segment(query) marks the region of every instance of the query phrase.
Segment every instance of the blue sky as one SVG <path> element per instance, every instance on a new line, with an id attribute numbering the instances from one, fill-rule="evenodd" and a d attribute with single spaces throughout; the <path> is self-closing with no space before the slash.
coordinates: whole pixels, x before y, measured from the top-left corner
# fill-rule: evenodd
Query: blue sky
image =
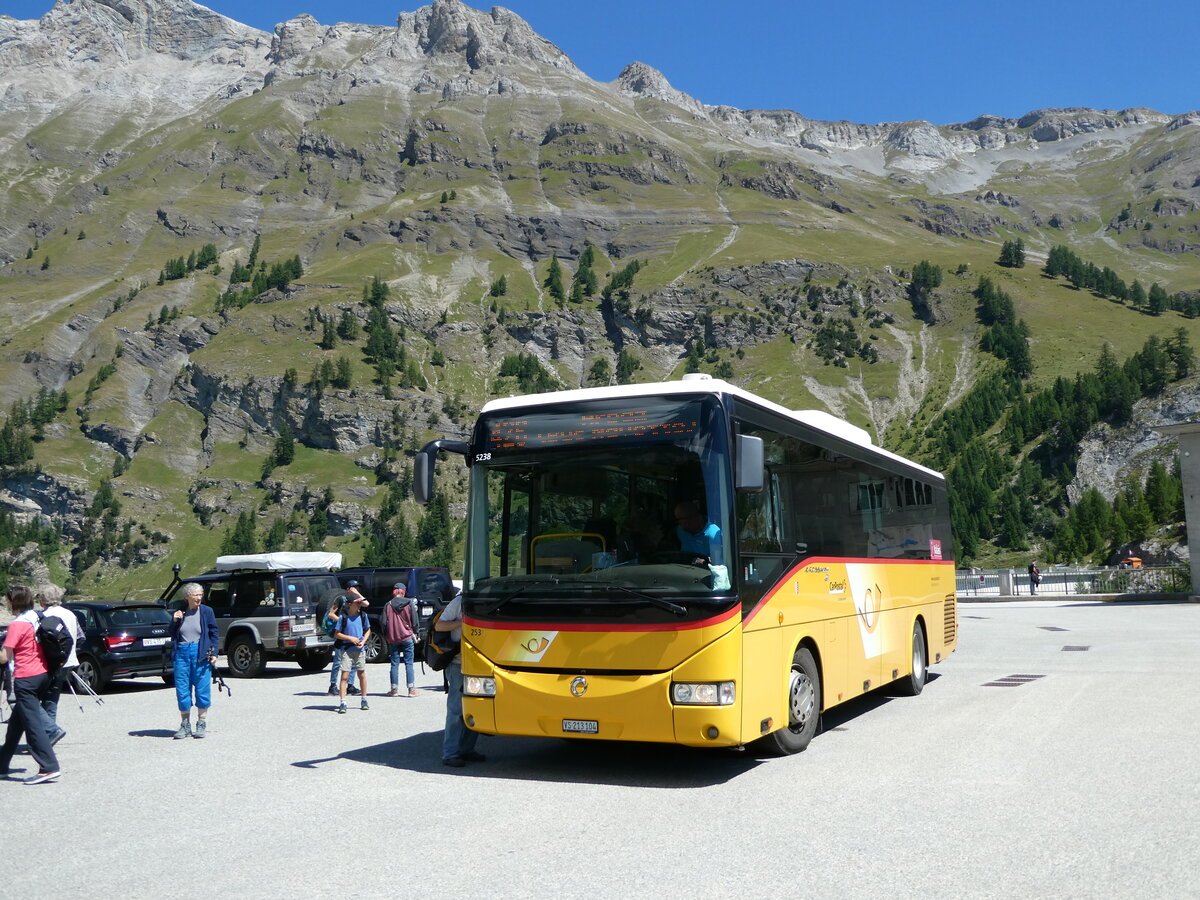
<path id="1" fill-rule="evenodd" d="M 1005 0 L 843 0 L 825 3 L 808 0 L 591 0 L 508 0 L 507 5 L 563 50 L 593 79 L 611 81 L 629 61 L 639 60 L 661 70 L 675 87 L 706 103 L 751 108 L 789 108 L 811 118 L 871 122 L 923 119 L 940 124 L 967 121 L 984 112 L 1015 117 L 1034 109 L 1053 106 L 1150 107 L 1170 114 L 1200 108 L 1200 79 L 1190 56 L 1200 34 L 1200 3 L 1195 0 Z M 306 11 L 326 25 L 341 21 L 392 25 L 400 11 L 424 5 L 418 0 L 349 3 L 324 0 L 210 0 L 205 6 L 263 30 Z M 0 0 L 0 12 L 20 18 L 37 18 L 50 8 L 50 0 Z"/>

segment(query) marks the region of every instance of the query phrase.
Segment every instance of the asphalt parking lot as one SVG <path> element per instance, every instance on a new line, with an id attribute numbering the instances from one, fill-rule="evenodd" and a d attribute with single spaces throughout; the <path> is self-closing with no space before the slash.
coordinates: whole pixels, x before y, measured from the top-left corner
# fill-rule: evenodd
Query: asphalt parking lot
<path id="1" fill-rule="evenodd" d="M 35 787 L 0 781 L 0 797 L 8 811 L 6 897 L 316 896 L 519 897 L 890 897 L 1179 897 L 1200 895 L 1193 844 L 1200 831 L 1200 698 L 1200 604 L 1029 602 L 960 605 L 960 650 L 939 667 L 920 698 L 900 698 L 881 690 L 826 714 L 822 732 L 805 753 L 784 759 L 660 746 L 483 737 L 478 747 L 489 759 L 456 771 L 439 765 L 444 699 L 436 673 L 419 676 L 420 697 L 370 697 L 371 711 L 336 715 L 326 673 L 306 674 L 291 664 L 273 663 L 263 679 L 227 681 L 233 693 L 215 700 L 206 740 L 172 740 L 178 721 L 172 690 L 152 681 L 119 683 L 97 703 L 63 698 L 60 783 Z M 372 692 L 387 688 L 387 665 L 369 667 Z"/>

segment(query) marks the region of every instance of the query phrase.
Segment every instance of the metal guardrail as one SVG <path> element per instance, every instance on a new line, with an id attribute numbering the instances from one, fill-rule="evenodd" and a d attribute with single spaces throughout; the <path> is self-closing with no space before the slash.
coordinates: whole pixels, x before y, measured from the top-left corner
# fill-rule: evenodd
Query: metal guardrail
<path id="1" fill-rule="evenodd" d="M 1122 569 L 1114 567 L 1049 567 L 1043 570 L 1041 583 L 1037 587 L 1035 594 L 1057 596 L 1072 595 L 1113 594 L 1188 593 L 1191 589 L 1191 578 L 1188 566 L 1163 566 L 1134 569 Z M 1028 572 L 1011 570 L 976 570 L 958 572 L 956 577 L 958 597 L 967 601 L 973 597 L 1032 596 Z M 1001 591 L 1004 583 L 1011 581 L 1011 593 Z"/>

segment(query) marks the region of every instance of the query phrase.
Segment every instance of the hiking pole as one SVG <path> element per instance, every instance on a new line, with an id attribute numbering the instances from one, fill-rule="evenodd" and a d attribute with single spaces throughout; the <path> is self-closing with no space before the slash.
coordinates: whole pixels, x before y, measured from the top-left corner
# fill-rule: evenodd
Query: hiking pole
<path id="1" fill-rule="evenodd" d="M 84 712 L 82 701 L 79 694 L 76 690 L 72 679 L 68 678 L 65 683 L 65 687 L 62 693 L 66 693 L 66 688 L 69 688 L 71 693 L 75 698 L 81 713 Z"/>
<path id="2" fill-rule="evenodd" d="M 232 694 L 231 689 L 227 686 L 223 678 L 219 673 L 217 667 L 215 654 L 211 654 L 208 658 L 213 681 L 217 684 L 218 697 L 222 689 L 226 692 L 231 700 Z"/>
<path id="3" fill-rule="evenodd" d="M 75 686 L 77 684 L 83 687 L 86 694 L 90 694 L 95 699 L 98 706 L 103 706 L 104 702 L 97 692 L 85 681 L 80 677 L 76 671 L 71 671 L 69 682 L 72 691 L 80 705 L 81 713 L 83 710 L 82 702 Z"/>

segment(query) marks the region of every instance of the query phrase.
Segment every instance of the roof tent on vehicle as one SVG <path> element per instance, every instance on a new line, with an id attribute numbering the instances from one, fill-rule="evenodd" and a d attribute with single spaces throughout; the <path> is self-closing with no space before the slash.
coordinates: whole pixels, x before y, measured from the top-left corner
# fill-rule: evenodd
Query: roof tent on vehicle
<path id="1" fill-rule="evenodd" d="M 216 560 L 216 571 L 223 572 L 242 571 L 246 570 L 271 571 L 340 569 L 343 561 L 343 554 L 334 552 L 297 552 L 280 551 L 260 554 L 234 555 L 219 556 Z"/>

